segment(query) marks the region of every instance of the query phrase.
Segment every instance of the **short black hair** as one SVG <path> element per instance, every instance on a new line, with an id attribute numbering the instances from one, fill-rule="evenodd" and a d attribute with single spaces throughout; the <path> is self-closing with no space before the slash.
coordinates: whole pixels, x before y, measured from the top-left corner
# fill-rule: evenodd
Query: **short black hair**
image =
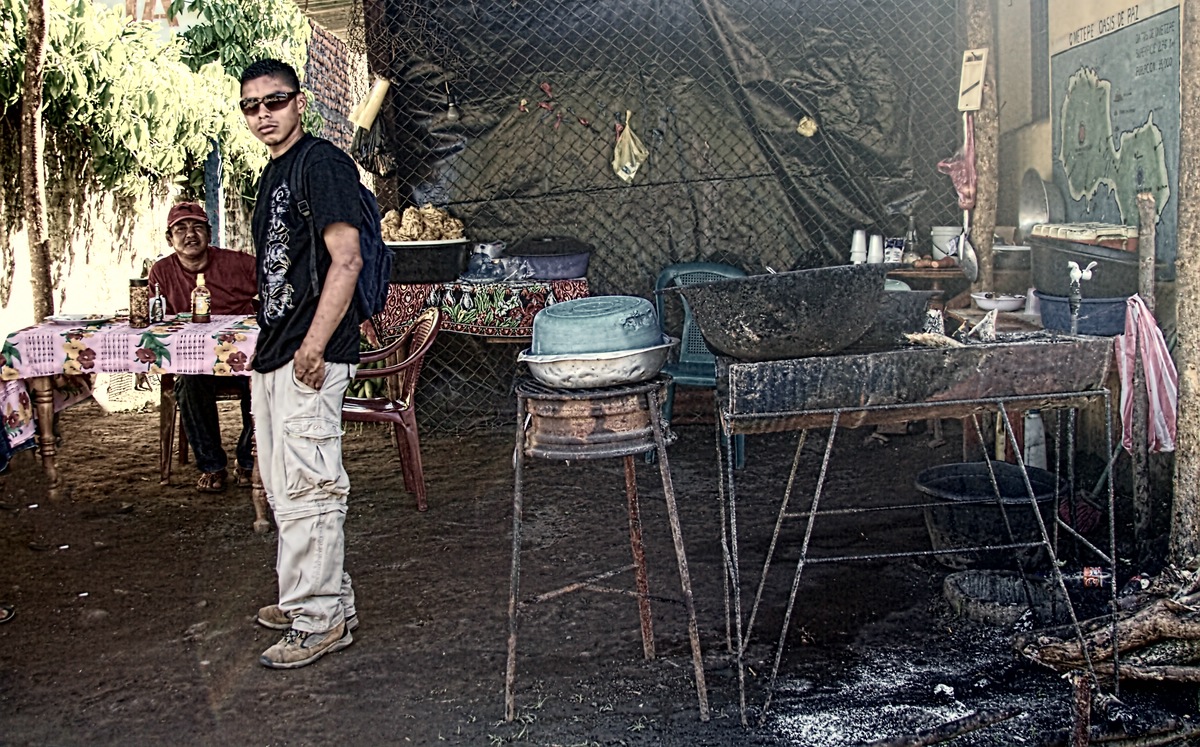
<path id="1" fill-rule="evenodd" d="M 243 85 L 249 81 L 263 77 L 277 77 L 294 90 L 300 90 L 301 86 L 295 69 L 287 63 L 273 58 L 263 58 L 252 63 L 244 69 L 240 78 L 240 84 Z"/>

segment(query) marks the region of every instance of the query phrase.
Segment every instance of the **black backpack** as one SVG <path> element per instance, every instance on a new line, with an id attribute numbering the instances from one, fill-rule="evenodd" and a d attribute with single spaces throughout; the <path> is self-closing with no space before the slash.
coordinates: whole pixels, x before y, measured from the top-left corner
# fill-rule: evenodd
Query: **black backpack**
<path id="1" fill-rule="evenodd" d="M 393 251 L 383 243 L 381 229 L 381 216 L 375 194 L 360 182 L 358 185 L 363 224 L 359 227 L 360 251 L 363 265 L 358 278 L 352 305 L 358 312 L 360 319 L 366 320 L 383 310 L 386 303 L 393 261 Z M 302 191 L 302 182 L 299 177 L 303 172 L 303 166 L 307 153 L 318 141 L 314 138 L 309 138 L 300 145 L 289 176 L 289 188 L 295 197 L 298 209 L 307 221 L 312 239 L 313 256 L 310 264 L 314 293 L 319 296 L 320 288 L 317 273 L 316 243 L 318 238 L 313 221 L 311 208 Z"/>

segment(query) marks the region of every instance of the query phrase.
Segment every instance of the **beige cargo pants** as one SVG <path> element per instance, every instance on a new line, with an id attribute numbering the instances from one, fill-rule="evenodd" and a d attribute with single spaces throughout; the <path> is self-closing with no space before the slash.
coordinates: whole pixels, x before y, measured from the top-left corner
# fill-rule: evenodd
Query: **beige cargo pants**
<path id="1" fill-rule="evenodd" d="M 350 484 L 341 456 L 341 408 L 343 397 L 356 366 L 326 363 L 326 381 L 318 391 L 295 379 L 293 362 L 284 366 L 268 373 L 253 373 L 251 399 L 260 476 L 277 524 L 277 570 L 279 606 L 294 617 L 293 628 L 306 632 L 325 632 L 356 612 L 350 576 L 344 571 L 344 524 Z"/>

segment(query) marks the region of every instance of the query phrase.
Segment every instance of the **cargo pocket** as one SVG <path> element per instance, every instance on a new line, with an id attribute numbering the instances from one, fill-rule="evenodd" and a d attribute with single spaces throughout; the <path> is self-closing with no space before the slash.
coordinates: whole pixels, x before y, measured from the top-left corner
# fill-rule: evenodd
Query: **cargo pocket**
<path id="1" fill-rule="evenodd" d="M 348 479 L 342 469 L 340 435 L 340 422 L 318 417 L 302 417 L 287 420 L 284 424 L 285 472 L 289 497 L 295 499 L 345 496 L 348 492 Z"/>

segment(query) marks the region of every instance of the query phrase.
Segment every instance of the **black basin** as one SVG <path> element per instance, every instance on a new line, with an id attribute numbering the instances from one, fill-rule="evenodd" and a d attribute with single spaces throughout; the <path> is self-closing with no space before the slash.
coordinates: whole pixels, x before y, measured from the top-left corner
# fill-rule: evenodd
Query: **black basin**
<path id="1" fill-rule="evenodd" d="M 884 293 L 885 275 L 892 266 L 881 264 L 860 264 L 752 276 L 677 288 L 685 297 L 704 338 L 711 349 L 719 354 L 751 362 L 779 360 L 837 353 L 860 339 L 875 322 Z"/>
<path id="2" fill-rule="evenodd" d="M 876 318 L 866 332 L 848 348 L 845 352 L 862 353 L 894 349 L 906 343 L 904 333 L 917 333 L 923 330 L 930 301 L 941 293 L 940 291 L 923 291 L 900 290 L 885 292 L 878 306 Z"/>

